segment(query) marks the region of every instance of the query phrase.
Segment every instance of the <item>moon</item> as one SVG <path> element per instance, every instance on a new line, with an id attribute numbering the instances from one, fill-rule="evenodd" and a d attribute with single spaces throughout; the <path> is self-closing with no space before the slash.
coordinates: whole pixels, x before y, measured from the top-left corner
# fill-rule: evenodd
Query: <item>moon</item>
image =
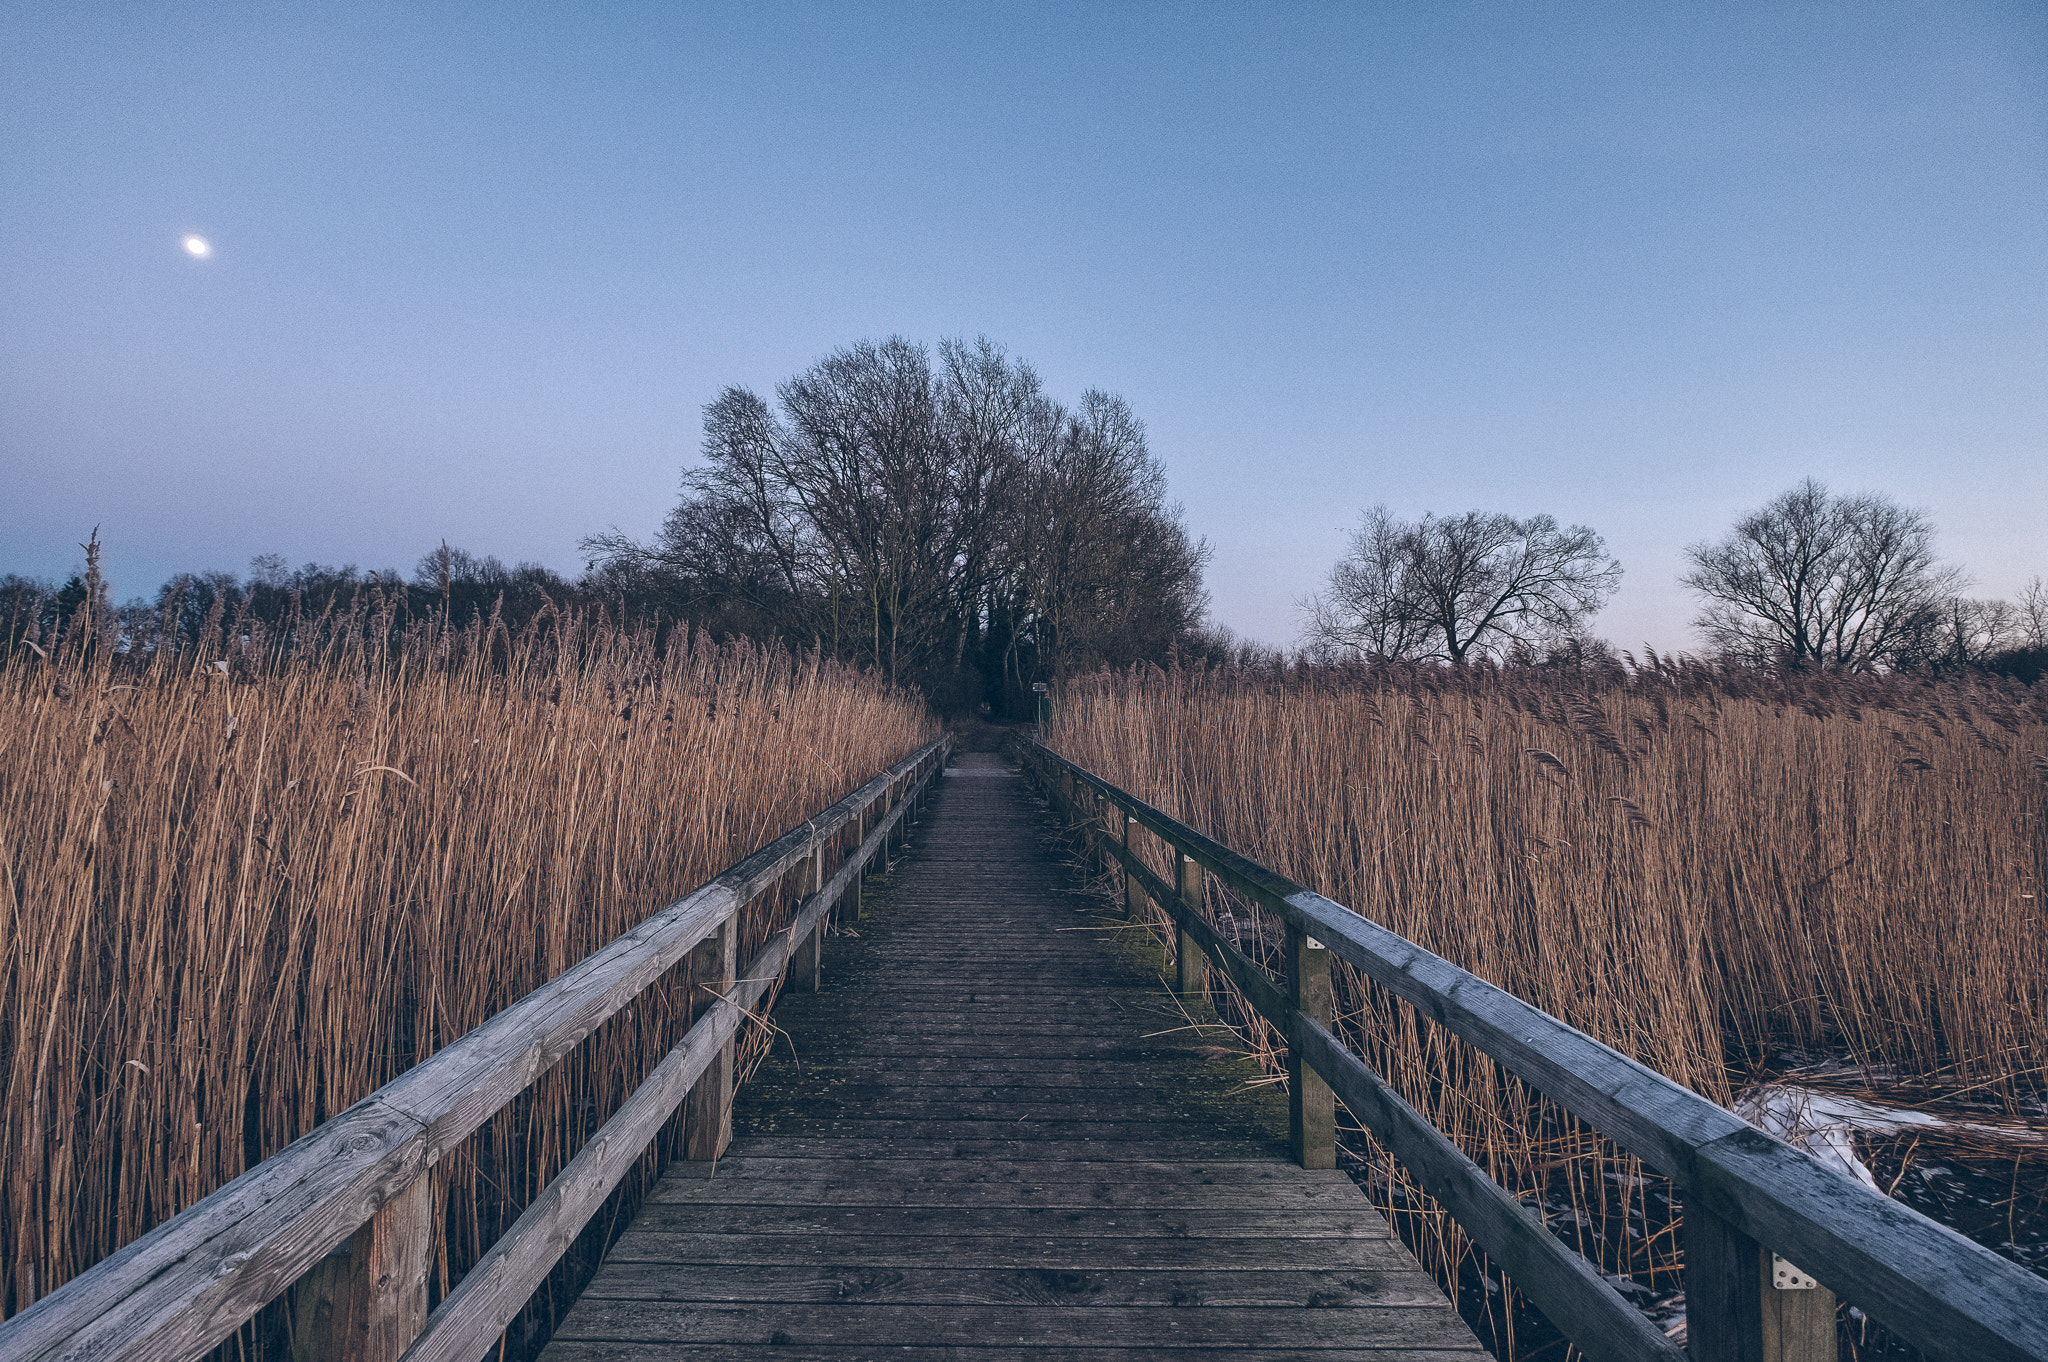
<path id="1" fill-rule="evenodd" d="M 182 238 L 182 246 L 186 253 L 194 259 L 203 260 L 210 258 L 213 253 L 212 245 L 203 237 L 196 234 L 188 234 Z"/>

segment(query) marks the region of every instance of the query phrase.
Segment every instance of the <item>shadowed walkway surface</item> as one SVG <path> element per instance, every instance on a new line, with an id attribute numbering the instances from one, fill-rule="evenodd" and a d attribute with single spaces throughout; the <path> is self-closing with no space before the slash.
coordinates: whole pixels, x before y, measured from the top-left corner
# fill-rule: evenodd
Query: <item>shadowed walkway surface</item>
<path id="1" fill-rule="evenodd" d="M 868 917 L 828 944 L 824 993 L 786 993 L 774 1016 L 791 1038 L 738 1093 L 734 1143 L 718 1165 L 674 1164 L 554 1335 L 546 1362 L 715 1358 L 1090 1359 L 1469 1359 L 1482 1351 L 1473 1336 L 1354 1185 L 1339 1171 L 1304 1171 L 1285 1160 L 1286 1102 L 1273 1088 L 1245 1089 L 1246 1066 L 1211 1063 L 1160 979 L 1157 953 L 1133 944 L 1058 855 L 1051 818 L 994 755 L 965 752 L 940 784 L 906 856 L 868 890 Z"/>

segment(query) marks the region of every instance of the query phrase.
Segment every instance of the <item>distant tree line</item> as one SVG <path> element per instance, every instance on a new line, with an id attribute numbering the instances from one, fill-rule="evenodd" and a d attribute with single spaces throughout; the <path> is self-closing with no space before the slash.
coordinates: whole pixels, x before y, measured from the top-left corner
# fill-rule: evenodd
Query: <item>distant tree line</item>
<path id="1" fill-rule="evenodd" d="M 88 633 L 103 647 L 140 654 L 196 644 L 205 635 L 243 639 L 258 630 L 275 643 L 288 647 L 293 623 L 359 614 L 365 628 L 397 632 L 434 615 L 460 626 L 480 622 L 519 632 L 547 610 L 605 608 L 624 611 L 625 603 L 598 600 L 585 585 L 535 563 L 513 566 L 443 544 L 422 555 L 410 576 L 394 568 L 375 570 L 307 563 L 293 570 L 281 554 L 255 556 L 246 574 L 215 570 L 176 573 L 151 596 L 116 605 L 100 564 L 101 548 L 96 532 L 85 545 L 86 567 L 60 584 L 10 573 L 0 577 L 0 624 L 8 651 L 24 643 L 45 647 L 57 637 Z"/>
<path id="2" fill-rule="evenodd" d="M 943 712 L 1030 715 L 1032 684 L 1075 671 L 1184 657 L 1223 658 L 1260 651 L 1203 622 L 1206 545 L 1188 535 L 1140 421 L 1122 398 L 1092 389 L 1070 406 L 1052 399 L 1032 369 L 986 339 L 927 347 L 897 338 L 840 349 L 777 387 L 774 405 L 744 387 L 728 387 L 706 408 L 701 463 L 684 471 L 682 497 L 647 544 L 614 531 L 587 539 L 588 571 L 574 581 L 539 564 L 507 565 L 445 544 L 427 551 L 409 573 L 256 557 L 245 572 L 179 572 L 151 597 L 113 605 L 93 536 L 84 570 L 62 584 L 0 576 L 0 619 L 9 647 L 84 629 L 113 649 L 143 653 L 219 635 L 288 647 L 298 622 L 356 614 L 363 628 L 401 631 L 424 619 L 521 631 L 555 610 L 599 611 L 662 636 L 678 626 L 817 649 L 921 691 Z"/>

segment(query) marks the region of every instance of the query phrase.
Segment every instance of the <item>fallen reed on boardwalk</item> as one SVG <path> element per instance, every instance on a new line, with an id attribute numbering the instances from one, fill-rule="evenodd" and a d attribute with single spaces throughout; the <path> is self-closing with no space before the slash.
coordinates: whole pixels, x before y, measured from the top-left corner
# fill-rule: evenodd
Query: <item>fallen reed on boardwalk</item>
<path id="1" fill-rule="evenodd" d="M 1858 1064 L 2020 1106 L 2048 1092 L 2048 938 L 2040 897 L 2048 856 L 2048 697 L 1998 682 L 1940 683 L 1910 678 L 1782 677 L 1661 663 L 1629 673 L 1396 667 L 1128 673 L 1068 685 L 1046 735 L 1057 751 L 1221 841 L 1360 912 L 1720 1102 L 1791 1049 L 1845 1055 Z M 1571 1205 L 1582 1247 L 1608 1270 L 1654 1282 L 1677 1264 L 1670 1208 L 1636 1164 L 1374 984 L 1339 968 L 1340 1031 L 1415 1105 L 1511 1191 Z M 1428 1219 L 1420 1243 L 1447 1275 L 1465 1254 L 1464 1240 L 1374 1149 L 1392 1211 Z M 1239 941 L 1259 940 L 1247 906 L 1212 895 L 1212 910 L 1236 914 Z"/>
<path id="2" fill-rule="evenodd" d="M 0 1256 L 9 1315 L 211 1191 L 914 749 L 934 731 L 922 704 L 859 673 L 776 649 L 637 633 L 552 614 L 516 640 L 489 622 L 453 630 L 434 620 L 397 633 L 370 607 L 342 620 L 298 621 L 278 637 L 214 620 L 198 645 L 137 660 L 90 638 L 12 653 L 0 667 Z M 595 1035 L 442 1166 L 433 1296 L 443 1293 L 686 1030 L 690 982 L 681 968 Z M 743 952 L 758 947 L 783 905 L 766 905 L 743 924 Z M 243 1348 L 275 1347 L 275 1321 L 244 1332 Z"/>

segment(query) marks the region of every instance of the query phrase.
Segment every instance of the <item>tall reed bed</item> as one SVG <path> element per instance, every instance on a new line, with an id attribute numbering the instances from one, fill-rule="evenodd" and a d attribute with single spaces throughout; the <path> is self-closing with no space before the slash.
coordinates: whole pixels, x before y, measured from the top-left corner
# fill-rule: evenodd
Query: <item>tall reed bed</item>
<path id="1" fill-rule="evenodd" d="M 1791 1046 L 2022 1106 L 2048 1092 L 2048 940 L 2040 894 L 2048 856 L 2048 696 L 1997 683 L 1935 683 L 1909 678 L 1781 678 L 1662 663 L 1630 673 L 1363 668 L 1150 672 L 1098 677 L 1064 689 L 1046 738 L 1061 753 L 1236 848 L 1393 929 L 1721 1103 Z M 1656 1284 L 1678 1264 L 1668 1191 L 1610 1146 L 1389 994 L 1340 968 L 1341 1030 L 1371 1063 L 1510 1190 L 1570 1205 L 1582 1248 L 1609 1270 Z M 1392 1211 L 1448 1278 L 1469 1250 L 1456 1229 L 1365 1139 Z M 1247 941 L 1248 905 L 1211 900 Z"/>
<path id="2" fill-rule="evenodd" d="M 491 623 L 393 632 L 372 608 L 345 619 L 297 620 L 277 638 L 215 619 L 197 648 L 134 662 L 85 629 L 63 646 L 18 649 L 0 669 L 0 1253 L 10 1314 L 262 1159 L 912 750 L 934 732 L 922 704 L 857 672 L 773 649 L 622 631 L 555 615 L 516 640 Z M 683 1033 L 690 983 L 680 971 L 596 1035 L 443 1166 L 435 1295 L 442 1294 Z M 746 949 L 765 937 L 772 904 L 743 926 Z"/>

